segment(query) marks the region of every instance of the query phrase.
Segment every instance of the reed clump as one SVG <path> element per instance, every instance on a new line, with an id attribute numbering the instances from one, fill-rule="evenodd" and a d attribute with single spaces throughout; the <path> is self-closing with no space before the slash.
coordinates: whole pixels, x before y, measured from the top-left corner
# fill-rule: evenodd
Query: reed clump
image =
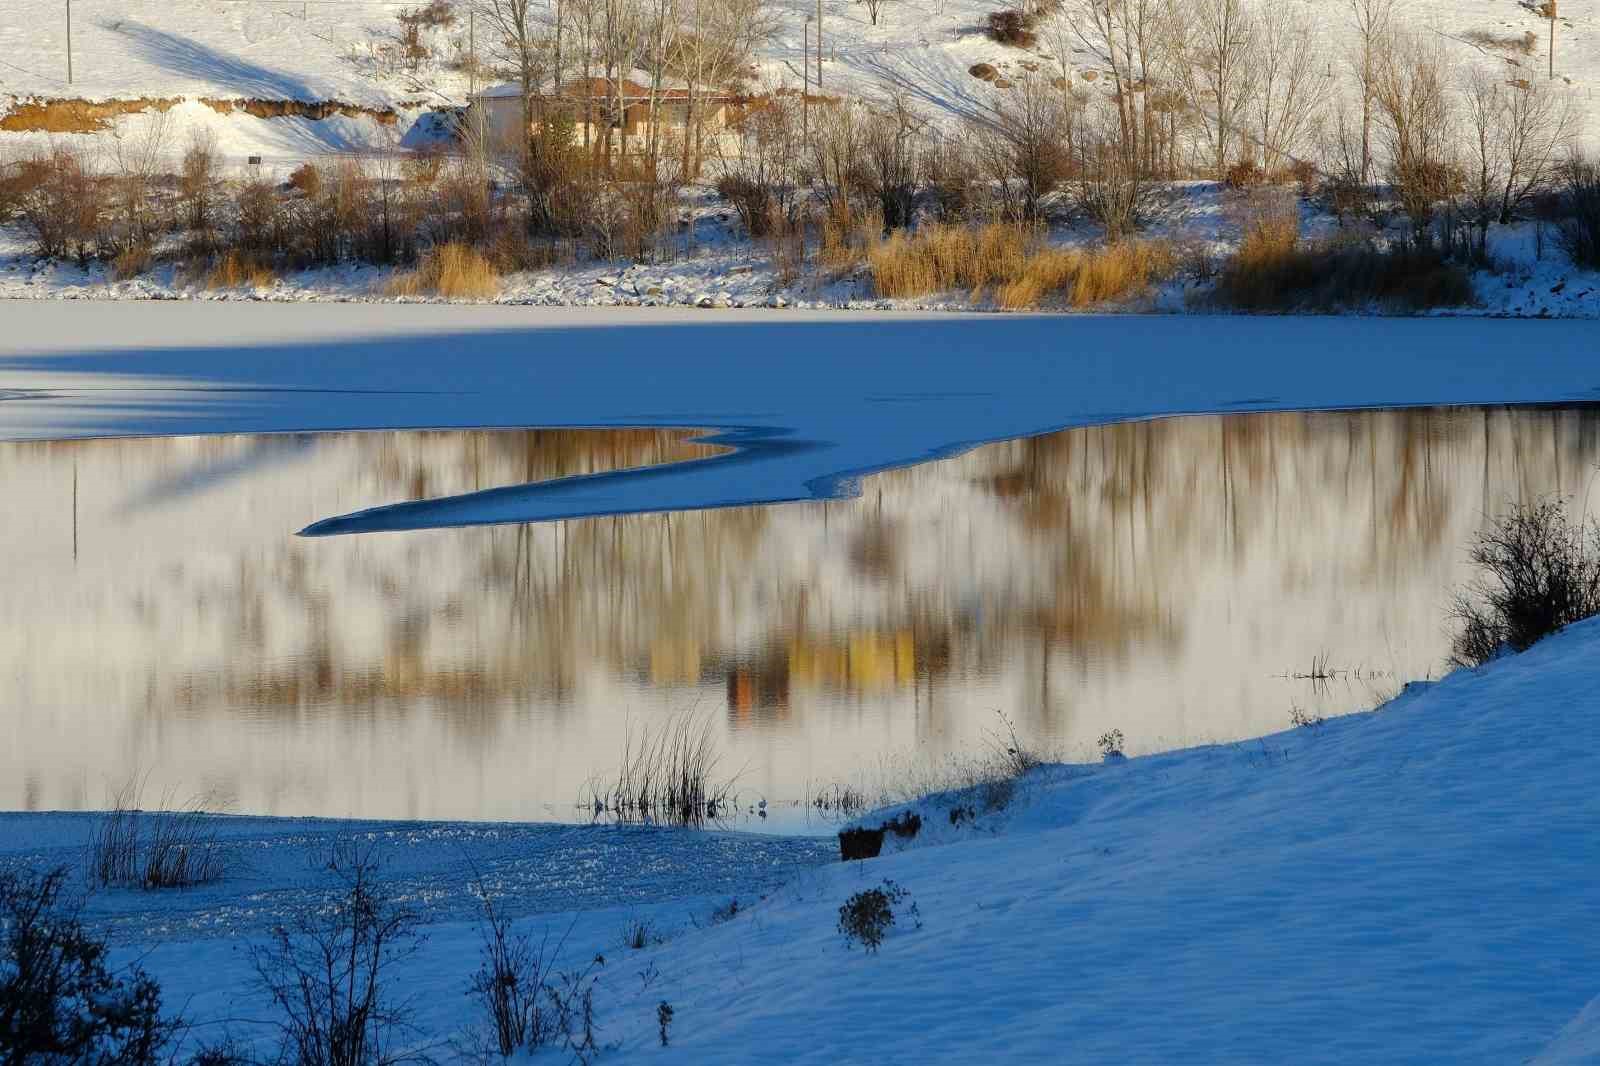
<path id="1" fill-rule="evenodd" d="M 609 781 L 601 779 L 590 784 L 585 804 L 597 816 L 609 816 L 628 821 L 646 821 L 693 827 L 717 820 L 732 809 L 733 779 L 719 776 L 720 756 L 711 718 L 683 715 L 653 728 L 648 725 L 636 731 L 630 726 L 625 733 L 619 766 Z"/>
<path id="2" fill-rule="evenodd" d="M 1079 308 L 1136 296 L 1176 270 L 1180 256 L 1168 241 L 1127 240 L 1093 248 L 1062 248 L 1047 246 L 1038 229 L 1018 224 L 993 223 L 983 226 L 933 225 L 910 234 L 899 231 L 870 250 L 868 257 L 878 294 L 895 299 L 968 289 L 975 300 L 992 290 L 996 305 L 1009 310 L 1029 310 L 1051 300 Z"/>
<path id="3" fill-rule="evenodd" d="M 491 261 L 473 246 L 459 242 L 452 242 L 435 247 L 424 254 L 415 269 L 398 274 L 389 282 L 386 291 L 389 296 L 406 297 L 433 295 L 448 299 L 487 299 L 499 294 L 500 275 Z"/>

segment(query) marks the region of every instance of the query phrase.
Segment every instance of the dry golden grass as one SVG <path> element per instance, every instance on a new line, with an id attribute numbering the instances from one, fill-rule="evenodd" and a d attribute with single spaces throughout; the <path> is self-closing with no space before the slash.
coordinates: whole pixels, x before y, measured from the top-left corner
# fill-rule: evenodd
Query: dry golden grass
<path id="1" fill-rule="evenodd" d="M 277 280 L 277 274 L 270 264 L 249 253 L 231 250 L 222 256 L 204 277 L 204 285 L 210 289 L 227 289 L 243 287 L 254 289 L 269 287 Z"/>
<path id="2" fill-rule="evenodd" d="M 134 244 L 118 254 L 112 261 L 111 270 L 113 279 L 119 281 L 127 280 L 141 275 L 149 269 L 153 258 L 149 244 Z"/>
<path id="3" fill-rule="evenodd" d="M 877 293 L 888 298 L 913 297 L 961 289 L 973 290 L 974 294 L 991 285 L 1001 284 L 1018 276 L 1039 242 L 1036 232 L 1017 225 L 991 224 L 978 228 L 953 225 L 928 226 L 911 235 L 898 231 L 869 250 L 868 257 Z"/>
<path id="4" fill-rule="evenodd" d="M 1076 308 L 1133 296 L 1176 269 L 1179 254 L 1168 242 L 1126 241 L 1094 249 L 1066 249 L 1047 247 L 1036 230 L 1014 225 L 992 224 L 981 227 L 929 226 L 911 237 L 898 232 L 868 253 L 878 294 L 891 297 L 911 297 L 962 289 L 971 290 L 975 299 L 993 287 L 996 305 L 1009 310 L 1031 309 L 1054 297 Z"/>
<path id="5" fill-rule="evenodd" d="M 460 243 L 450 243 L 434 248 L 425 254 L 415 270 L 395 275 L 386 288 L 389 296 L 416 296 L 430 294 L 449 299 L 488 299 L 499 292 L 500 280 L 494 265 L 483 255 L 471 246 Z"/>

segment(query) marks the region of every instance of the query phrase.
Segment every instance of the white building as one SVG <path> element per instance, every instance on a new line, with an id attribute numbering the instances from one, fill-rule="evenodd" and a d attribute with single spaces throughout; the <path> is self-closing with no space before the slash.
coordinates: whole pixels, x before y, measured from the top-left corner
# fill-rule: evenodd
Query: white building
<path id="1" fill-rule="evenodd" d="M 525 114 L 520 85 L 510 83 L 494 86 L 471 97 L 466 119 L 468 130 L 481 130 L 492 145 L 508 146 L 519 143 L 537 114 L 538 105 L 565 107 L 576 122 L 574 142 L 581 145 L 606 144 L 611 151 L 626 155 L 641 153 L 648 147 L 650 117 L 653 102 L 660 136 L 679 150 L 691 133 L 690 93 L 687 87 L 662 88 L 652 95 L 651 89 L 632 80 L 595 78 L 567 83 L 557 96 L 536 96 L 531 114 Z M 727 92 L 705 89 L 695 91 L 694 107 L 701 123 L 698 155 L 704 160 L 738 154 L 741 140 L 735 128 L 744 106 L 743 98 Z"/>

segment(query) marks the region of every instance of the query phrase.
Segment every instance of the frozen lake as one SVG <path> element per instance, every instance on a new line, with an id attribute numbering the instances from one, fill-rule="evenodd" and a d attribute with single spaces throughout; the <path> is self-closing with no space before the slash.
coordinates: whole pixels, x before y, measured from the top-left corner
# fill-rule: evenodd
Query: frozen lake
<path id="1" fill-rule="evenodd" d="M 242 813 L 412 819 L 573 820 L 587 779 L 613 768 L 626 726 L 687 712 L 710 716 L 748 807 L 769 800 L 768 828 L 811 830 L 792 805 L 814 789 L 974 750 L 1006 712 L 1026 738 L 1083 759 L 1104 730 L 1122 729 L 1130 753 L 1250 737 L 1287 727 L 1291 707 L 1328 715 L 1375 705 L 1409 679 L 1438 675 L 1446 648 L 1443 612 L 1473 530 L 1508 502 L 1553 493 L 1586 494 L 1600 447 L 1590 335 L 1585 323 L 1412 321 L 518 313 L 497 309 L 84 305 L 11 306 L 0 355 L 0 485 L 10 506 L 0 525 L 0 732 L 0 809 L 95 809 L 129 775 Z M 1465 404 L 1488 400 L 1567 405 L 1291 413 L 1290 408 Z"/>

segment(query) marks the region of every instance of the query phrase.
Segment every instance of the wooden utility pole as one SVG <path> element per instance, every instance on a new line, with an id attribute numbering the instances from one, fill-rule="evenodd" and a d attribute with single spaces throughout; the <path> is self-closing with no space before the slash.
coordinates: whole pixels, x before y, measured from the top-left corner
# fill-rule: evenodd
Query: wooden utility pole
<path id="1" fill-rule="evenodd" d="M 1548 59 L 1548 76 L 1552 81 L 1554 77 L 1553 66 L 1554 37 L 1556 28 L 1558 0 L 1547 0 L 1550 21 Z"/>
<path id="2" fill-rule="evenodd" d="M 817 0 L 817 9 L 816 13 L 817 27 L 816 39 L 817 63 L 816 84 L 820 95 L 823 83 L 822 79 L 823 17 L 822 0 Z"/>
<path id="3" fill-rule="evenodd" d="M 803 59 L 802 66 L 803 82 L 802 97 L 803 141 L 809 144 L 809 85 L 810 63 L 810 30 L 812 19 L 809 15 L 805 21 L 803 33 Z"/>
<path id="4" fill-rule="evenodd" d="M 66 47 L 67 69 L 67 81 L 70 86 L 73 81 L 73 71 L 71 21 L 71 0 L 66 0 Z"/>

